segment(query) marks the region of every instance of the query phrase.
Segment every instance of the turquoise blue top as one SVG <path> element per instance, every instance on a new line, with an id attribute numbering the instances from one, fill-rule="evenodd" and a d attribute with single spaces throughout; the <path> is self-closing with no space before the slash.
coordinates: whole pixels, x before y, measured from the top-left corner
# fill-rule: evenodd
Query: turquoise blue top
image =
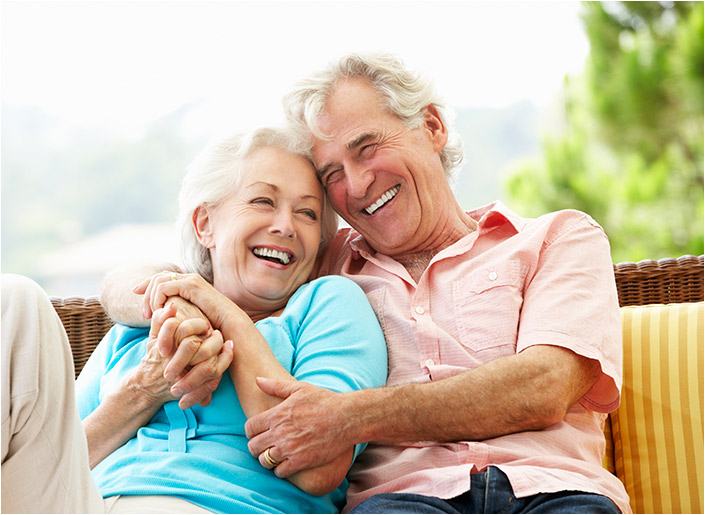
<path id="1" fill-rule="evenodd" d="M 139 430 L 133 438 L 101 462 L 92 472 L 103 496 L 124 495 L 164 495 L 180 497 L 213 512 L 230 513 L 329 513 L 339 511 L 344 504 L 347 480 L 331 493 L 320 497 L 309 495 L 261 466 L 248 450 L 244 427 L 246 420 L 230 376 L 226 372 L 208 407 L 199 406 L 181 411 L 176 401 L 165 404 L 147 425 Z M 298 380 L 340 392 L 380 386 L 385 383 L 387 371 L 386 345 L 378 322 L 362 290 L 350 280 L 335 276 L 327 276 L 304 285 L 292 296 L 282 314 L 262 320 L 255 325 L 266 339 L 280 363 Z M 128 371 L 138 365 L 145 352 L 148 330 L 117 325 L 110 330 L 91 357 L 77 380 L 77 398 L 82 420 L 97 407 L 106 393 L 117 386 Z M 357 445 L 356 457 L 364 446 Z"/>

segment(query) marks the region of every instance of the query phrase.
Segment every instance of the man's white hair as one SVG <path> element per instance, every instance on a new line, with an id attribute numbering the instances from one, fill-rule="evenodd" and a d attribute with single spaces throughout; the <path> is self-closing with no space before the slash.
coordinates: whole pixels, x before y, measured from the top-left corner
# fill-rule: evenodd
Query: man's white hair
<path id="1" fill-rule="evenodd" d="M 290 121 L 306 129 L 300 134 L 308 134 L 307 146 L 311 146 L 310 135 L 326 140 L 327 136 L 318 128 L 318 120 L 325 108 L 325 104 L 339 81 L 354 78 L 365 78 L 378 92 L 384 100 L 389 111 L 399 117 L 408 128 L 418 128 L 423 122 L 424 109 L 432 104 L 437 110 L 448 131 L 448 141 L 440 155 L 446 178 L 452 183 L 459 171 L 463 160 L 462 140 L 452 127 L 454 114 L 437 91 L 431 80 L 421 73 L 408 70 L 400 58 L 390 53 L 376 53 L 360 54 L 354 53 L 345 56 L 321 71 L 311 74 L 298 83 L 283 100 L 284 110 Z"/>
<path id="2" fill-rule="evenodd" d="M 198 155 L 188 167 L 179 193 L 179 211 L 177 225 L 181 238 L 180 250 L 184 267 L 187 272 L 198 273 L 212 284 L 213 280 L 213 272 L 209 249 L 202 246 L 196 235 L 193 219 L 194 213 L 199 206 L 213 207 L 218 205 L 236 192 L 241 183 L 244 168 L 242 163 L 255 151 L 262 148 L 277 148 L 310 159 L 308 151 L 301 143 L 301 138 L 296 136 L 294 129 L 289 127 L 261 128 L 248 133 L 231 136 L 209 146 Z M 319 249 L 319 255 L 325 250 L 335 234 L 338 226 L 338 218 L 327 199 L 326 195 L 322 196 L 324 201 L 321 219 L 321 241 Z"/>

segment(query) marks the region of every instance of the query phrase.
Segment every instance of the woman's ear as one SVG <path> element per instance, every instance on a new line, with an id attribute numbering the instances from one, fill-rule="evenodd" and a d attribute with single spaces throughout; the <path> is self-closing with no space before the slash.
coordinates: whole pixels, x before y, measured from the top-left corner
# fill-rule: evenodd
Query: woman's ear
<path id="1" fill-rule="evenodd" d="M 448 141 L 448 131 L 437 109 L 434 105 L 430 104 L 424 109 L 424 126 L 431 136 L 434 149 L 437 152 L 443 149 Z"/>
<path id="2" fill-rule="evenodd" d="M 192 220 L 197 238 L 202 245 L 206 248 L 214 248 L 215 246 L 214 238 L 212 228 L 211 219 L 210 221 L 211 213 L 209 207 L 201 204 L 194 212 L 192 216 Z"/>

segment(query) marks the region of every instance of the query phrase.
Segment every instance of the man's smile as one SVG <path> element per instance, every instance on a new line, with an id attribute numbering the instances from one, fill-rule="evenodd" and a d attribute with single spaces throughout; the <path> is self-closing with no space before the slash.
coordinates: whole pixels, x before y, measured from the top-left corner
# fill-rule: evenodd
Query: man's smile
<path id="1" fill-rule="evenodd" d="M 369 215 L 371 215 L 384 205 L 395 197 L 399 191 L 401 186 L 397 185 L 388 190 L 380 196 L 378 200 L 377 200 L 369 206 L 363 209 Z"/>

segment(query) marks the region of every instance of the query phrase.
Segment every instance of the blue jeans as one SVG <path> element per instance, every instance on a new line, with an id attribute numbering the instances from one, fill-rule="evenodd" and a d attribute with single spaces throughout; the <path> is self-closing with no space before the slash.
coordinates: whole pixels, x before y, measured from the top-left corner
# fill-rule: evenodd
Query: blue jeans
<path id="1" fill-rule="evenodd" d="M 471 490 L 457 497 L 448 500 L 420 495 L 403 493 L 379 494 L 368 499 L 354 508 L 350 513 L 404 513 L 408 514 L 431 513 L 445 514 L 476 513 L 620 513 L 619 509 L 610 499 L 601 495 L 576 491 L 567 491 L 554 493 L 538 494 L 533 496 L 518 498 L 514 496 L 512 487 L 506 475 L 495 467 L 490 467 L 486 471 L 471 475 Z"/>

